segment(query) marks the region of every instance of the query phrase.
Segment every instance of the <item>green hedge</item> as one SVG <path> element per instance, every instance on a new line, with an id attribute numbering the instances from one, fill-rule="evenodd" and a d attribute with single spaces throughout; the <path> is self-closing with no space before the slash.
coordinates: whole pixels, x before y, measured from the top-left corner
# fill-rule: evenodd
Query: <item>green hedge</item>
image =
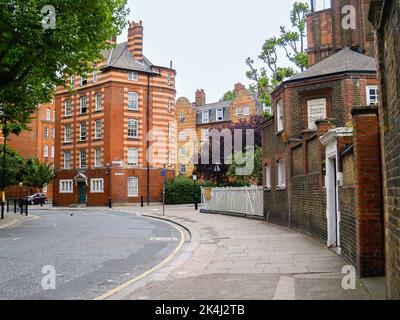
<path id="1" fill-rule="evenodd" d="M 166 185 L 166 204 L 189 204 L 194 203 L 194 193 L 195 191 L 196 198 L 199 204 L 201 201 L 201 187 L 211 187 L 215 186 L 213 183 L 209 182 L 200 181 L 196 181 L 195 186 L 192 179 L 185 177 L 180 176 L 173 180 L 168 181 Z"/>

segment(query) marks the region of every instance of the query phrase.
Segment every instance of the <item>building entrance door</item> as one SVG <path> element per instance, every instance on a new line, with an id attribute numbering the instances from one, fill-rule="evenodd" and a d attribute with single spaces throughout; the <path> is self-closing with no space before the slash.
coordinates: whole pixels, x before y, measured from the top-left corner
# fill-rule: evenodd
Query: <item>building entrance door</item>
<path id="1" fill-rule="evenodd" d="M 327 201 L 327 213 L 328 243 L 328 247 L 335 248 L 340 248 L 340 213 L 339 208 L 338 185 L 337 162 L 337 157 L 332 157 L 327 159 L 326 166 L 326 179 Z"/>
<path id="2" fill-rule="evenodd" d="M 86 204 L 87 200 L 86 195 L 86 183 L 82 182 L 78 182 L 78 203 L 81 204 Z"/>

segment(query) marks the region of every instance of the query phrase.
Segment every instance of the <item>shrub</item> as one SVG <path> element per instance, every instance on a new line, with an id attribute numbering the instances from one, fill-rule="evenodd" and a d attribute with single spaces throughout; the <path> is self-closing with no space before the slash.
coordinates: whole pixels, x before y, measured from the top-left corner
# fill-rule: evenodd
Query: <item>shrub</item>
<path id="1" fill-rule="evenodd" d="M 166 204 L 189 204 L 194 203 L 194 193 L 199 204 L 201 201 L 201 187 L 211 187 L 215 186 L 212 182 L 200 181 L 196 181 L 195 186 L 193 180 L 186 177 L 181 176 L 173 180 L 169 180 L 166 185 Z"/>

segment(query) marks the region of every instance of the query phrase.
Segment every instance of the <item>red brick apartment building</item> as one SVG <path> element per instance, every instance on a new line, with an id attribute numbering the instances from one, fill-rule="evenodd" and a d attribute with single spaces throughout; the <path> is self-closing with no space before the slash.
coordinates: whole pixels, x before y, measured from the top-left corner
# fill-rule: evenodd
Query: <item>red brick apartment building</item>
<path id="1" fill-rule="evenodd" d="M 362 277 L 384 275 L 384 246 L 382 200 L 382 176 L 380 168 L 380 154 L 377 105 L 379 97 L 371 32 L 372 28 L 366 19 L 367 1 L 352 1 L 332 0 L 328 9 L 312 12 L 307 19 L 310 68 L 281 84 L 273 93 L 274 115 L 264 123 L 263 138 L 265 200 L 264 204 L 265 218 L 270 221 L 290 226 L 319 240 L 334 250 L 355 266 Z M 357 10 L 357 29 L 342 30 L 338 31 L 337 26 L 344 5 L 354 5 Z"/>
<path id="2" fill-rule="evenodd" d="M 41 162 L 53 165 L 55 156 L 55 107 L 54 102 L 40 105 L 35 112 L 29 130 L 23 131 L 19 136 L 13 135 L 9 136 L 7 143 L 10 147 L 15 149 L 26 159 L 33 157 L 37 157 Z M 19 197 L 21 192 L 23 196 L 31 194 L 39 191 L 29 187 L 24 186 L 21 191 L 19 186 L 7 188 L 7 197 Z M 53 185 L 50 184 L 44 188 L 43 192 L 45 192 L 50 200 L 53 198 Z"/>
<path id="3" fill-rule="evenodd" d="M 110 200 L 114 203 L 136 203 L 141 201 L 141 196 L 146 201 L 158 202 L 162 200 L 162 168 L 167 165 L 167 177 L 175 176 L 175 169 L 170 159 L 175 155 L 175 146 L 167 140 L 172 137 L 172 130 L 175 117 L 175 79 L 176 73 L 174 69 L 153 65 L 143 54 L 143 23 L 131 22 L 129 26 L 127 42 L 119 44 L 103 53 L 103 61 L 97 65 L 95 73 L 85 76 L 72 76 L 65 87 L 58 87 L 55 95 L 57 140 L 55 159 L 54 204 L 60 206 L 82 204 L 92 206 L 106 206 Z M 153 150 L 149 153 L 155 157 L 146 157 L 146 150 Z"/>
<path id="4" fill-rule="evenodd" d="M 183 97 L 178 99 L 176 105 L 177 132 L 178 136 L 177 141 L 177 175 L 183 175 L 191 177 L 194 170 L 194 161 L 195 148 L 199 149 L 209 138 L 210 130 L 228 126 L 231 123 L 237 123 L 241 121 L 249 120 L 253 115 L 258 114 L 262 111 L 263 107 L 255 96 L 240 83 L 234 85 L 234 99 L 229 101 L 221 101 L 213 103 L 207 103 L 206 98 L 206 92 L 202 89 L 195 92 L 195 102 L 191 103 L 188 99 Z"/>
<path id="5" fill-rule="evenodd" d="M 384 204 L 385 238 L 386 242 L 386 263 L 387 295 L 389 299 L 400 299 L 400 184 L 400 71 L 400 2 L 391 0 L 372 0 L 370 4 L 370 11 L 369 18 L 374 26 L 376 41 L 377 60 L 381 97 L 379 105 L 381 142 L 382 144 Z"/>

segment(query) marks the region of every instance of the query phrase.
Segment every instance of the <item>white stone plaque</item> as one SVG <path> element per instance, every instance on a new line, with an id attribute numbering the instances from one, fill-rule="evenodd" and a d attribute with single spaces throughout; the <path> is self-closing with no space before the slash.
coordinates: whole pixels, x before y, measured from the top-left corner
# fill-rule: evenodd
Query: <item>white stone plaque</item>
<path id="1" fill-rule="evenodd" d="M 327 99 L 323 98 L 322 99 L 318 99 L 310 100 L 307 101 L 308 123 L 308 129 L 312 130 L 316 130 L 317 128 L 316 124 L 314 123 L 318 120 L 327 118 L 326 105 L 326 100 Z"/>

